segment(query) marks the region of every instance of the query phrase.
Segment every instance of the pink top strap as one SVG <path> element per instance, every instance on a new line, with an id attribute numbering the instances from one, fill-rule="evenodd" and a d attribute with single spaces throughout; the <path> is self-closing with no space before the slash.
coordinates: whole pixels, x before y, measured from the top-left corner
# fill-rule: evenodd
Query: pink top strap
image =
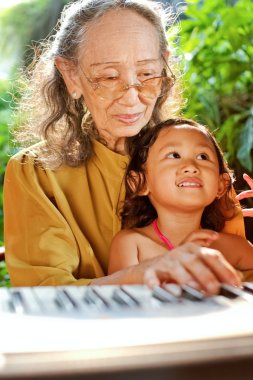
<path id="1" fill-rule="evenodd" d="M 174 248 L 174 247 L 170 241 L 170 240 L 165 237 L 161 232 L 158 227 L 157 223 L 157 219 L 155 219 L 152 223 L 153 228 L 156 233 L 159 237 L 167 246 L 169 250 L 175 249 Z"/>

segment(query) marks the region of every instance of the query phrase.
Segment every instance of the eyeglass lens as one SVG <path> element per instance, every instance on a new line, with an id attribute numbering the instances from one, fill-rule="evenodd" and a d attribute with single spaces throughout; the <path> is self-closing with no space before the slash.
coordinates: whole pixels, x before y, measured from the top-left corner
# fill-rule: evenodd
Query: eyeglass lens
<path id="1" fill-rule="evenodd" d="M 150 99 L 154 99 L 162 96 L 168 91 L 171 86 L 171 79 L 167 77 L 158 77 L 154 78 L 148 79 L 140 84 L 132 85 L 128 86 L 122 81 L 115 82 L 113 87 L 107 87 L 101 82 L 95 90 L 100 97 L 107 99 L 115 99 L 122 96 L 126 90 L 132 87 L 136 89 L 139 93 L 141 95 L 146 98 Z"/>

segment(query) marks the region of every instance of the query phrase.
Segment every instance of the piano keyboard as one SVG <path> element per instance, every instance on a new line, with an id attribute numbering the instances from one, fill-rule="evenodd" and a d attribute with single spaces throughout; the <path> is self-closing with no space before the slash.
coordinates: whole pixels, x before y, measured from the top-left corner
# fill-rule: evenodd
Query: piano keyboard
<path id="1" fill-rule="evenodd" d="M 242 289 L 223 284 L 219 295 L 212 297 L 207 297 L 201 292 L 187 286 L 181 286 L 174 284 L 169 284 L 163 287 L 158 287 L 152 290 L 144 286 L 139 285 L 113 286 L 99 286 L 77 287 L 73 286 L 63 287 L 46 287 L 0 288 L 0 313 L 10 313 L 10 314 L 75 318 L 82 319 L 92 318 L 149 317 L 174 316 L 183 314 L 185 315 L 200 314 L 234 307 L 237 303 L 250 303 L 253 311 L 253 283 L 244 283 Z"/>
<path id="2" fill-rule="evenodd" d="M 0 321 L 1 327 L 0 350 L 0 379 L 51 379 L 72 380 L 76 379 L 97 380 L 137 380 L 142 379 L 151 380 L 159 378 L 159 380 L 175 379 L 180 380 L 252 380 L 253 338 L 253 283 L 244 283 L 242 290 L 224 284 L 219 295 L 205 298 L 204 294 L 188 287 L 171 284 L 151 290 L 144 286 L 84 286 L 16 288 L 0 288 Z"/>

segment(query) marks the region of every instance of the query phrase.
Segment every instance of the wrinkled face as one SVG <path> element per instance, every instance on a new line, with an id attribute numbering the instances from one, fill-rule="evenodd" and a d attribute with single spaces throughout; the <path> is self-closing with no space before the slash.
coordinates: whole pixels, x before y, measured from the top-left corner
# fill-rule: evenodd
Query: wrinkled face
<path id="1" fill-rule="evenodd" d="M 113 81 L 119 78 L 129 85 L 134 84 L 151 77 L 161 75 L 163 65 L 161 59 L 158 34 L 152 24 L 131 10 L 112 10 L 91 25 L 86 34 L 86 40 L 80 55 L 79 64 L 79 90 L 83 96 L 85 103 L 90 111 L 101 136 L 109 143 L 125 137 L 136 135 L 149 121 L 157 99 L 147 99 L 140 97 L 136 88 L 132 87 L 125 91 L 121 96 L 108 100 L 99 96 L 95 88 L 89 82 L 86 77 L 90 78 L 93 82 L 105 78 Z"/>
<path id="2" fill-rule="evenodd" d="M 219 174 L 219 166 L 216 152 L 212 143 L 206 135 L 202 132 L 193 127 L 183 125 L 163 129 L 154 144 L 150 148 L 146 165 L 146 179 L 147 187 L 146 192 L 157 211 L 159 207 L 168 207 L 177 209 L 188 210 L 204 209 L 208 205 L 213 202 L 216 197 L 223 192 L 225 184 L 223 176 Z"/>

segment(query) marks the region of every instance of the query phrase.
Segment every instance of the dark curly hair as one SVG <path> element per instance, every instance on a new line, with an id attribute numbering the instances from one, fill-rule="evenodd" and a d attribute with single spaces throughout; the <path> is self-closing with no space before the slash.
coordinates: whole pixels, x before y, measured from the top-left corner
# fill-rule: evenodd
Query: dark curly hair
<path id="1" fill-rule="evenodd" d="M 219 174 L 225 173 L 229 174 L 230 182 L 226 192 L 220 199 L 216 199 L 209 205 L 205 209 L 202 216 L 201 223 L 202 228 L 211 229 L 218 232 L 222 230 L 226 220 L 230 220 L 235 214 L 235 203 L 231 195 L 233 176 L 223 155 L 222 151 L 215 138 L 209 130 L 205 126 L 201 125 L 194 121 L 189 119 L 179 118 L 181 119 L 169 119 L 159 124 L 150 130 L 143 129 L 139 134 L 129 139 L 129 144 L 128 149 L 130 156 L 130 161 L 125 176 L 126 196 L 124 205 L 121 212 L 122 228 L 128 228 L 143 227 L 149 225 L 157 217 L 157 213 L 150 201 L 148 196 L 139 195 L 145 184 L 145 164 L 147 160 L 150 147 L 154 144 L 161 130 L 166 128 L 170 128 L 179 125 L 187 125 L 196 128 L 204 134 L 212 143 L 215 149 L 217 155 L 219 167 Z"/>

